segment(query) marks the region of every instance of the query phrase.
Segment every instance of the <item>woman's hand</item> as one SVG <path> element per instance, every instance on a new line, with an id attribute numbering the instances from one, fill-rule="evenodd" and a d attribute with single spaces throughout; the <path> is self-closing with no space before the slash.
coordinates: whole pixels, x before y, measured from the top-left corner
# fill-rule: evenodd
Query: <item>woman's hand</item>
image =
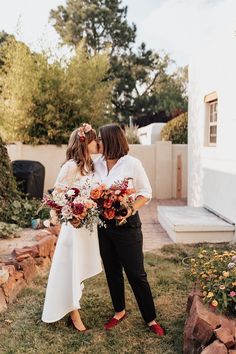
<path id="1" fill-rule="evenodd" d="M 132 208 L 128 208 L 127 213 L 123 218 L 123 216 L 117 217 L 117 220 L 119 220 L 119 224 L 117 225 L 121 225 L 120 226 L 126 223 L 127 221 L 126 219 L 132 215 L 133 210 Z"/>

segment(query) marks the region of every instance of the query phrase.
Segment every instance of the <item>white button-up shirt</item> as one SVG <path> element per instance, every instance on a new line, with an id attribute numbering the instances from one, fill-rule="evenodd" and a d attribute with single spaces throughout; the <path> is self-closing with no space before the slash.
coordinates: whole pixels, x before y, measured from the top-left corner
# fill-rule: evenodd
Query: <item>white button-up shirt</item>
<path id="1" fill-rule="evenodd" d="M 108 173 L 107 164 L 105 160 L 102 156 L 97 158 L 94 162 L 95 172 L 95 178 L 105 184 L 109 187 L 115 182 L 122 181 L 126 178 L 132 178 L 129 181 L 129 188 L 134 188 L 136 192 L 135 193 L 135 197 L 140 196 L 138 195 L 151 199 L 152 195 L 152 191 L 151 186 L 146 173 L 143 167 L 141 162 L 137 159 L 129 155 L 125 155 L 119 159 Z"/>

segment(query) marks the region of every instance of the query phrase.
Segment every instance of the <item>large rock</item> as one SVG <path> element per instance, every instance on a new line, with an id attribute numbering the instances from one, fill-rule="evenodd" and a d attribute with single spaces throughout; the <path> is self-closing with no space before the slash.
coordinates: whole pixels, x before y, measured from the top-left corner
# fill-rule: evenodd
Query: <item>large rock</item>
<path id="1" fill-rule="evenodd" d="M 216 329 L 215 329 L 214 333 L 219 340 L 226 345 L 227 348 L 230 348 L 234 346 L 235 342 L 234 331 L 235 333 L 235 325 L 234 323 L 232 327 L 230 322 L 229 320 L 228 327 L 226 323 L 224 324 L 226 325 Z"/>
<path id="2" fill-rule="evenodd" d="M 11 276 L 5 284 L 4 283 L 2 288 L 5 296 L 5 298 L 7 303 L 12 303 L 13 301 L 20 292 L 26 287 L 26 283 L 24 279 L 23 278 L 23 273 L 21 273 L 22 275 L 19 279 L 15 279 L 15 277 Z"/>
<path id="3" fill-rule="evenodd" d="M 0 286 L 5 283 L 8 279 L 9 278 L 9 274 L 8 270 L 3 268 L 4 269 L 0 269 Z"/>
<path id="4" fill-rule="evenodd" d="M 61 228 L 61 224 L 56 224 L 58 225 L 50 226 L 48 229 L 49 231 L 56 236 L 58 236 L 60 232 Z"/>
<path id="5" fill-rule="evenodd" d="M 7 306 L 4 294 L 2 289 L 0 287 L 0 313 L 6 310 L 7 308 Z"/>
<path id="6" fill-rule="evenodd" d="M 202 354 L 228 354 L 228 351 L 225 345 L 218 340 L 215 340 L 215 341 L 204 349 L 201 353 Z"/>
<path id="7" fill-rule="evenodd" d="M 16 259 L 20 257 L 21 256 L 26 255 L 30 255 L 34 258 L 38 256 L 39 255 L 38 253 L 38 249 L 36 245 L 30 247 L 16 248 L 12 251 L 12 255 L 15 256 Z"/>
<path id="8" fill-rule="evenodd" d="M 203 345 L 205 345 L 209 342 L 213 335 L 215 329 L 220 326 L 220 320 L 218 316 L 207 308 L 201 301 L 201 299 L 196 295 L 193 299 L 191 308 L 185 324 L 183 354 L 199 354 L 201 349 Z"/>
<path id="9" fill-rule="evenodd" d="M 45 257 L 50 256 L 50 253 L 54 250 L 57 238 L 53 235 L 51 235 L 46 237 L 45 237 L 39 241 L 37 245 L 38 251 L 39 258 L 40 257 Z"/>
<path id="10" fill-rule="evenodd" d="M 31 281 L 33 279 L 37 272 L 37 269 L 36 264 L 34 259 L 30 256 L 30 257 L 26 259 L 21 262 L 20 261 L 20 266 L 23 271 L 23 274 L 24 278 L 26 281 L 27 282 Z"/>

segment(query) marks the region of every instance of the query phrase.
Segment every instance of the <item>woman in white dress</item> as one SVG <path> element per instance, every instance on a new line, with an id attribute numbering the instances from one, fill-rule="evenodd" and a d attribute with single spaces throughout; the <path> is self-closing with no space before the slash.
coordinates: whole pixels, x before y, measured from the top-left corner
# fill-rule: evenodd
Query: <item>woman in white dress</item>
<path id="1" fill-rule="evenodd" d="M 84 227 L 77 229 L 70 223 L 63 223 L 61 228 L 51 266 L 47 287 L 42 317 L 42 321 L 49 323 L 57 321 L 69 313 L 68 323 L 81 332 L 87 331 L 81 319 L 79 312 L 84 280 L 102 272 L 96 225 L 92 233 Z M 61 169 L 54 186 L 56 190 L 61 190 L 67 187 L 81 187 L 89 178 L 92 182 L 94 168 L 91 154 L 97 153 L 97 138 L 96 133 L 89 124 L 84 124 L 79 128 L 74 130 L 70 137 L 66 155 L 66 161 Z"/>

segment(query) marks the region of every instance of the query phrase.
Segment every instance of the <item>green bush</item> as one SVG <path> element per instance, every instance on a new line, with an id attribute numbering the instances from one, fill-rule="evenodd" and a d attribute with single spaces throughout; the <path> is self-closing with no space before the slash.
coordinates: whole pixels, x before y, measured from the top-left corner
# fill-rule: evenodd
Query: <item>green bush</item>
<path id="1" fill-rule="evenodd" d="M 174 144 L 187 144 L 188 140 L 188 118 L 187 113 L 185 113 L 169 121 L 164 127 L 161 132 L 161 136 L 162 140 L 166 141 L 170 141 Z"/>
<path id="2" fill-rule="evenodd" d="M 125 133 L 127 140 L 129 144 L 140 144 L 140 141 L 138 135 L 138 127 L 136 125 L 129 127 L 130 126 L 125 126 Z"/>
<path id="3" fill-rule="evenodd" d="M 236 252 L 235 250 L 220 252 L 220 253 L 215 250 L 207 250 L 203 249 L 196 257 L 191 259 L 191 276 L 202 292 L 203 297 L 203 301 L 219 311 L 229 315 L 236 315 Z"/>
<path id="4" fill-rule="evenodd" d="M 13 238 L 18 237 L 18 232 L 22 229 L 15 224 L 11 224 L 3 222 L 0 222 L 0 239 L 3 238 Z"/>
<path id="5" fill-rule="evenodd" d="M 23 197 L 19 191 L 18 191 L 16 182 L 12 172 L 10 161 L 5 145 L 0 137 L 0 187 L 0 237 L 6 237 L 7 235 L 11 236 L 19 227 L 26 227 L 31 225 L 31 218 L 36 218 L 47 219 L 49 216 L 49 210 L 45 208 L 40 209 L 41 201 L 39 200 L 29 200 Z"/>

